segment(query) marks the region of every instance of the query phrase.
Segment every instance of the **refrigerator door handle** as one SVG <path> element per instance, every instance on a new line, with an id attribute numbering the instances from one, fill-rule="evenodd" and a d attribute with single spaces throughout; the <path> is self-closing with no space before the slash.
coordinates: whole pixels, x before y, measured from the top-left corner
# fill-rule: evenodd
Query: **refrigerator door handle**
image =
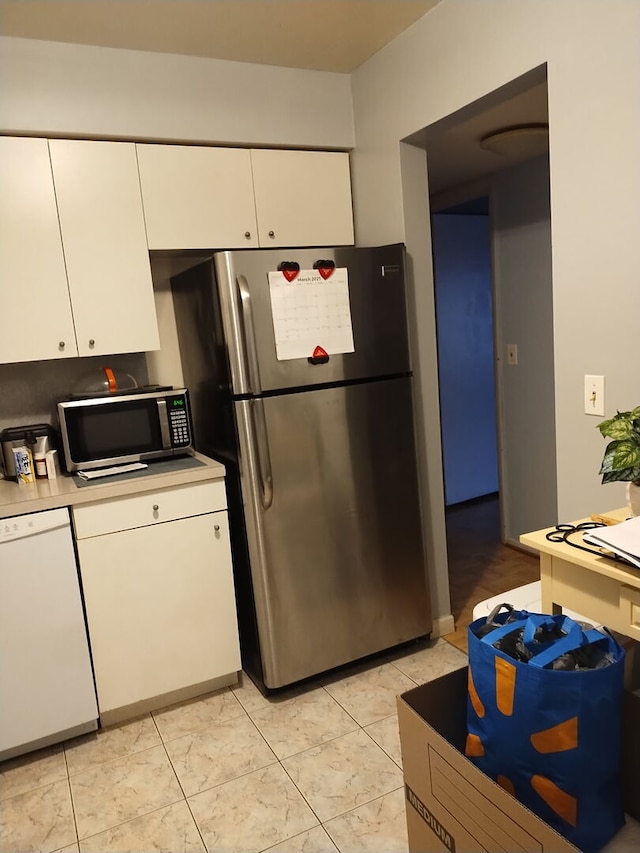
<path id="1" fill-rule="evenodd" d="M 253 399 L 251 403 L 252 420 L 255 439 L 255 451 L 257 459 L 262 509 L 267 510 L 271 507 L 273 500 L 273 483 L 272 472 L 263 401 L 262 399 Z"/>
<path id="2" fill-rule="evenodd" d="M 236 279 L 240 298 L 241 312 L 243 332 L 242 336 L 245 353 L 245 362 L 247 366 L 250 388 L 253 393 L 260 393 L 261 389 L 257 351 L 249 285 L 244 275 L 238 275 Z"/>

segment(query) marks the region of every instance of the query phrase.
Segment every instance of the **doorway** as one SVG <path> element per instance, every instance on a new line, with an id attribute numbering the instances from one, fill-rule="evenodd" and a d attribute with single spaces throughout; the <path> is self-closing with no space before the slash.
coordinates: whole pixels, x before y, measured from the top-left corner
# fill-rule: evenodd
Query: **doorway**
<path id="1" fill-rule="evenodd" d="M 519 534 L 554 522 L 556 514 L 552 312 L 548 154 L 522 146 L 510 156 L 481 149 L 483 137 L 510 124 L 507 115 L 518 125 L 546 126 L 546 69 L 540 68 L 406 140 L 426 151 L 431 227 L 438 366 L 447 545 L 451 610 L 458 627 L 465 629 L 475 603 L 540 577 L 537 560 L 519 549 Z M 479 216 L 464 205 L 482 198 L 484 220 L 476 230 L 485 229 L 484 289 L 480 311 L 474 294 L 456 292 L 460 282 L 445 296 L 439 292 L 439 267 L 442 256 L 442 229 L 464 229 L 465 218 Z M 483 369 L 472 359 L 470 368 L 459 367 L 451 356 L 451 344 L 444 339 L 441 308 L 449 296 L 459 328 L 454 330 L 453 343 L 480 333 L 464 325 L 464 298 L 470 303 L 469 312 L 482 328 L 482 344 L 474 347 L 482 355 Z M 449 265 L 452 269 L 470 261 L 473 252 L 464 241 L 447 238 L 453 247 Z M 520 358 L 506 366 L 506 345 L 517 344 Z M 490 474 L 477 483 L 479 460 L 487 464 Z M 517 489 L 518 479 L 533 486 L 528 493 Z M 447 376 L 454 373 L 453 394 L 447 384 Z M 473 385 L 473 376 L 483 372 L 483 381 Z M 486 214 L 487 201 L 490 197 L 491 218 Z M 541 134 L 532 134 L 529 140 L 540 141 Z M 483 440 L 473 443 L 474 430 Z M 472 380 L 470 389 L 459 377 Z M 462 426 L 468 429 L 466 438 L 461 435 Z M 484 415 L 474 420 L 474 410 Z"/>
<path id="2" fill-rule="evenodd" d="M 433 214 L 431 220 L 436 322 L 446 530 L 451 607 L 457 629 L 446 638 L 463 651 L 467 650 L 466 626 L 472 621 L 475 605 L 502 592 L 538 580 L 539 565 L 536 557 L 504 544 L 498 470 L 498 431 L 492 253 L 488 196 L 483 196 Z"/>
<path id="3" fill-rule="evenodd" d="M 488 197 L 484 196 L 432 214 L 431 223 L 435 297 L 441 427 L 445 503 L 446 507 L 497 493 L 499 488 L 493 316 L 493 288 L 491 254 L 491 240 Z"/>

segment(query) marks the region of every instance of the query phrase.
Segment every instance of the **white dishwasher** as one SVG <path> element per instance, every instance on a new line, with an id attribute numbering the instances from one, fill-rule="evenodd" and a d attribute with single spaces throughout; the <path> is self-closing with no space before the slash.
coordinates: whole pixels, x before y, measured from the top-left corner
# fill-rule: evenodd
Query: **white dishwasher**
<path id="1" fill-rule="evenodd" d="M 68 510 L 64 508 L 0 519 L 0 760 L 32 750 L 97 728 L 97 706 L 91 663 Z"/>

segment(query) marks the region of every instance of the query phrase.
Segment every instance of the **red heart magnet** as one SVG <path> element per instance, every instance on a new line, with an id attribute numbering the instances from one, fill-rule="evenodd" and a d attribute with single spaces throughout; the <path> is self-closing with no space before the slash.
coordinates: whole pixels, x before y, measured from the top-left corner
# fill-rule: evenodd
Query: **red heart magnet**
<path id="1" fill-rule="evenodd" d="M 313 358 L 317 358 L 328 357 L 327 353 L 320 345 L 316 346 L 313 352 Z"/>
<path id="2" fill-rule="evenodd" d="M 329 278 L 334 272 L 334 267 L 318 267 L 317 270 L 322 278 L 325 280 Z"/>
<path id="3" fill-rule="evenodd" d="M 298 275 L 300 269 L 285 269 L 281 270 L 281 272 L 288 282 L 293 281 Z"/>

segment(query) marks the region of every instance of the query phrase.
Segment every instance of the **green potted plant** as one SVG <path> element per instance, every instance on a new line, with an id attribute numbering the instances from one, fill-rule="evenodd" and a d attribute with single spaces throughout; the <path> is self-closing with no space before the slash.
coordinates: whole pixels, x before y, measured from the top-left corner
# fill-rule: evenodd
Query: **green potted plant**
<path id="1" fill-rule="evenodd" d="M 602 436 L 612 440 L 606 446 L 600 472 L 603 484 L 618 481 L 628 482 L 627 492 L 628 502 L 633 515 L 640 515 L 640 405 L 631 411 L 617 412 L 615 416 L 597 424 Z"/>

